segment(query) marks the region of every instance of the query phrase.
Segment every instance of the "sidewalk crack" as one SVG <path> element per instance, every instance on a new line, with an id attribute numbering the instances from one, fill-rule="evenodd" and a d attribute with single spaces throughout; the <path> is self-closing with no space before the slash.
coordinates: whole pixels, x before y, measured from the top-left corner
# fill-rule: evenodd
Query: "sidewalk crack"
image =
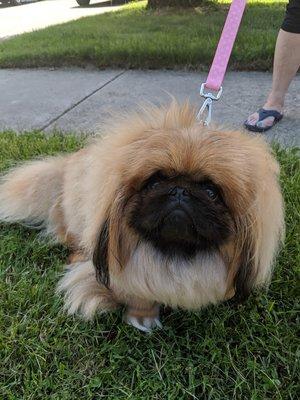
<path id="1" fill-rule="evenodd" d="M 62 112 L 62 113 L 57 116 L 53 118 L 47 123 L 37 130 L 43 131 L 63 116 L 76 107 L 92 96 L 99 91 L 123 75 L 128 71 L 124 70 L 106 82 L 78 101 L 73 104 Z"/>

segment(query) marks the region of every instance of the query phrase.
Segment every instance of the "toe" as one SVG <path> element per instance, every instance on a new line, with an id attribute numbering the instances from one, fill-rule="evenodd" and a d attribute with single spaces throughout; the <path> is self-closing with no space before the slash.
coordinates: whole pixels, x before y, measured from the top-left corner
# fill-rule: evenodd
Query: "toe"
<path id="1" fill-rule="evenodd" d="M 259 119 L 259 115 L 256 111 L 255 113 L 249 116 L 247 120 L 247 123 L 254 126 L 257 122 Z"/>
<path id="2" fill-rule="evenodd" d="M 148 327 L 144 325 L 140 322 L 138 318 L 129 316 L 129 317 L 126 318 L 125 322 L 130 325 L 144 332 L 149 333 L 151 332 L 151 327 Z"/>
<path id="3" fill-rule="evenodd" d="M 264 128 L 272 126 L 274 123 L 275 118 L 271 116 L 269 117 L 268 117 L 262 120 L 257 122 L 257 126 L 261 128 Z"/>
<path id="4" fill-rule="evenodd" d="M 128 314 L 125 318 L 125 322 L 130 325 L 144 332 L 148 333 L 152 332 L 153 329 L 161 329 L 162 325 L 159 319 L 160 318 L 155 318 L 145 317 L 139 318 L 132 316 L 128 316 Z"/>
<path id="5" fill-rule="evenodd" d="M 155 318 L 155 322 L 156 326 L 154 326 L 158 329 L 162 329 L 163 325 L 162 327 L 162 324 L 158 318 Z"/>

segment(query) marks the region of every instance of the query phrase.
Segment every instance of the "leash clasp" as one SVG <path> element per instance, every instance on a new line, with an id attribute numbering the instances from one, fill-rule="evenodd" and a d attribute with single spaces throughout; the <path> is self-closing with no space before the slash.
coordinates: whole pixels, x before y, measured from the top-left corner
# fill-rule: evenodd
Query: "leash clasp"
<path id="1" fill-rule="evenodd" d="M 221 86 L 220 88 L 216 95 L 215 95 L 211 93 L 206 93 L 204 92 L 205 88 L 205 83 L 202 83 L 201 87 L 200 88 L 200 96 L 205 98 L 205 99 L 200 109 L 197 114 L 196 119 L 200 122 L 202 122 L 204 126 L 208 126 L 211 121 L 212 109 L 213 100 L 214 101 L 216 101 L 220 99 L 223 90 Z M 207 118 L 203 119 L 203 115 L 206 111 L 206 117 Z"/>

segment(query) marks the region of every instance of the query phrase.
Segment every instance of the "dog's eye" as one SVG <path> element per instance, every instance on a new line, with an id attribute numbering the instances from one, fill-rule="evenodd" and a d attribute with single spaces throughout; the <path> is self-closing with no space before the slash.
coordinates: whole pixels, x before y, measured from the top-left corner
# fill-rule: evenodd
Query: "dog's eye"
<path id="1" fill-rule="evenodd" d="M 143 186 L 143 189 L 150 190 L 157 189 L 160 185 L 160 184 L 167 178 L 160 173 L 162 172 L 157 172 L 150 177 Z"/>
<path id="2" fill-rule="evenodd" d="M 208 182 L 199 182 L 199 185 L 201 188 L 211 200 L 216 200 L 219 196 L 219 191 L 217 187 L 212 183 L 210 181 Z"/>
<path id="3" fill-rule="evenodd" d="M 146 187 L 148 189 L 154 189 L 158 187 L 160 185 L 161 181 L 156 181 L 152 182 L 149 182 Z"/>
<path id="4" fill-rule="evenodd" d="M 206 194 L 211 198 L 209 199 L 216 200 L 218 196 L 218 192 L 216 188 L 215 188 L 209 187 L 211 188 L 205 188 L 205 189 Z"/>

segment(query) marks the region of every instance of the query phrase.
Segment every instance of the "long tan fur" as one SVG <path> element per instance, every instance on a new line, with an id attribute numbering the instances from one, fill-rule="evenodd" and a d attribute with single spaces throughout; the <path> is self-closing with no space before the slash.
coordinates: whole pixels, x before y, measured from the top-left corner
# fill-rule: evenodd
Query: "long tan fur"
<path id="1" fill-rule="evenodd" d="M 233 295 L 242 257 L 250 258 L 253 265 L 253 272 L 244 279 L 251 279 L 254 287 L 269 282 L 274 257 L 283 236 L 283 206 L 278 180 L 279 167 L 263 139 L 235 131 L 203 127 L 195 123 L 194 110 L 187 104 L 180 106 L 174 101 L 169 107 L 163 108 L 150 107 L 142 112 L 127 116 L 107 126 L 102 138 L 97 138 L 85 148 L 71 155 L 55 157 L 31 162 L 11 171 L 3 177 L 0 189 L 0 220 L 8 222 L 22 221 L 43 222 L 47 230 L 58 239 L 84 255 L 83 260 L 72 264 L 59 284 L 59 290 L 65 293 L 66 305 L 70 312 L 80 311 L 86 318 L 92 317 L 96 311 L 114 308 L 119 303 L 129 304 L 134 300 L 167 304 L 192 309 L 221 301 Z M 122 212 L 125 201 L 140 184 L 157 169 L 189 174 L 195 177 L 207 176 L 222 188 L 225 200 L 234 216 L 236 233 L 232 241 L 210 257 L 199 256 L 183 268 L 177 260 L 168 263 L 147 243 L 140 244 L 136 234 L 126 226 Z M 111 284 L 110 291 L 96 281 L 92 260 L 100 228 L 109 220 L 108 256 Z"/>

